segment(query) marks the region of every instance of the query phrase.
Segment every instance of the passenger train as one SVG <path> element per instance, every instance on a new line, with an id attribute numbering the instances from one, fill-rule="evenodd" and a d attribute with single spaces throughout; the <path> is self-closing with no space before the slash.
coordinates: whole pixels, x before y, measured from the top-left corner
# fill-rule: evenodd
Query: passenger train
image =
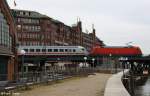
<path id="1" fill-rule="evenodd" d="M 25 55 L 88 55 L 88 52 L 87 51 L 84 47 L 80 46 L 20 46 L 18 49 L 18 54 L 21 55 L 22 55 L 21 52 L 21 50 L 24 50 L 25 52 L 24 56 Z"/>

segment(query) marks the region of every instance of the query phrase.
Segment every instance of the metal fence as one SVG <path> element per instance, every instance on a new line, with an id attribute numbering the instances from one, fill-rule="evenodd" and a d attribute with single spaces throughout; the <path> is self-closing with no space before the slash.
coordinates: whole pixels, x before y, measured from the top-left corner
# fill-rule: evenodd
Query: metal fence
<path id="1" fill-rule="evenodd" d="M 48 70 L 46 70 L 38 72 L 23 72 L 23 73 L 21 72 L 17 74 L 14 74 L 14 80 L 12 81 L 0 81 L 0 96 L 14 96 L 11 94 L 15 92 L 13 91 L 18 88 L 25 87 L 27 87 L 31 85 L 43 83 L 47 83 L 53 81 L 64 80 L 62 79 L 69 78 L 75 76 L 86 76 L 90 74 L 94 74 L 92 73 L 98 71 L 98 68 L 86 67 L 82 68 L 76 67 L 58 67 L 54 66 L 56 67 L 52 67 Z M 0 73 L 0 78 L 7 77 L 7 75 L 1 74 Z"/>

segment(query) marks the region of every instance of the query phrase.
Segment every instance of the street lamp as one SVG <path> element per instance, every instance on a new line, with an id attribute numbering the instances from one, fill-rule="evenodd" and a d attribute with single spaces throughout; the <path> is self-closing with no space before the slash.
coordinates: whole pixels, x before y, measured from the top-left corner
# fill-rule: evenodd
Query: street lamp
<path id="1" fill-rule="evenodd" d="M 92 61 L 93 65 L 93 69 L 94 67 L 95 58 L 92 58 L 93 63 Z"/>
<path id="2" fill-rule="evenodd" d="M 112 65 L 111 62 L 112 64 L 111 60 L 112 54 L 110 52 L 109 57 L 109 62 L 111 67 Z M 107 63 L 107 67 L 108 69 L 108 65 Z"/>
<path id="3" fill-rule="evenodd" d="M 86 63 L 87 57 L 84 57 L 85 62 L 85 66 L 83 67 L 86 67 Z"/>
<path id="4" fill-rule="evenodd" d="M 21 69 L 22 77 L 24 77 L 24 56 L 26 52 L 24 52 L 26 51 L 22 49 L 21 51 L 20 49 L 20 53 L 22 56 L 22 62 Z"/>
<path id="5" fill-rule="evenodd" d="M 92 58 L 92 62 L 93 66 L 92 69 L 94 72 L 94 66 L 95 58 Z"/>

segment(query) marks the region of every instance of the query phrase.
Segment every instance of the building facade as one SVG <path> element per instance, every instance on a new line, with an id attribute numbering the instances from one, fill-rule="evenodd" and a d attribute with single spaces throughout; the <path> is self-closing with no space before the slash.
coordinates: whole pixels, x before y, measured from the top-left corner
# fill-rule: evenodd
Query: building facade
<path id="1" fill-rule="evenodd" d="M 96 42 L 95 29 L 92 30 L 94 31 L 90 34 L 83 33 L 82 28 L 82 23 L 80 20 L 75 24 L 72 26 L 65 25 L 64 23 L 54 19 L 47 16 L 34 11 L 20 10 L 12 10 L 13 15 L 15 19 L 17 30 L 17 34 L 19 42 L 19 45 L 22 46 L 26 45 L 29 46 L 34 46 L 38 45 L 43 46 L 82 46 L 88 49 L 89 50 L 94 46 Z"/>
<path id="2" fill-rule="evenodd" d="M 12 10 L 13 16 L 14 16 L 17 30 L 17 34 L 18 40 L 19 45 L 23 46 L 27 45 L 27 46 L 44 45 L 51 45 L 51 31 L 50 24 L 49 20 L 50 18 L 37 12 L 21 10 Z"/>
<path id="3" fill-rule="evenodd" d="M 90 51 L 94 44 L 93 43 L 93 34 L 91 32 L 90 34 L 86 33 L 82 33 L 83 35 L 83 46 L 89 51 Z"/>
<path id="4" fill-rule="evenodd" d="M 14 20 L 13 20 L 11 12 L 7 3 L 6 0 L 0 0 L 0 81 L 11 80 L 15 79 L 13 78 L 16 70 L 17 66 L 15 61 L 17 60 L 16 57 L 16 38 Z"/>

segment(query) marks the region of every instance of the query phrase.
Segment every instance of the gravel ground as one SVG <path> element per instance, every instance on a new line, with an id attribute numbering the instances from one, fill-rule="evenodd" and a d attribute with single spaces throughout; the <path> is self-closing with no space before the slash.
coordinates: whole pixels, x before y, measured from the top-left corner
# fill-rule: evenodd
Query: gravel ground
<path id="1" fill-rule="evenodd" d="M 22 92 L 19 96 L 103 96 L 105 85 L 107 81 L 107 79 L 112 75 L 108 74 L 102 74 L 98 73 L 95 75 L 91 75 L 87 77 L 79 78 L 74 79 L 66 80 L 63 82 L 51 85 L 46 86 L 42 86 L 35 88 L 31 90 Z"/>

